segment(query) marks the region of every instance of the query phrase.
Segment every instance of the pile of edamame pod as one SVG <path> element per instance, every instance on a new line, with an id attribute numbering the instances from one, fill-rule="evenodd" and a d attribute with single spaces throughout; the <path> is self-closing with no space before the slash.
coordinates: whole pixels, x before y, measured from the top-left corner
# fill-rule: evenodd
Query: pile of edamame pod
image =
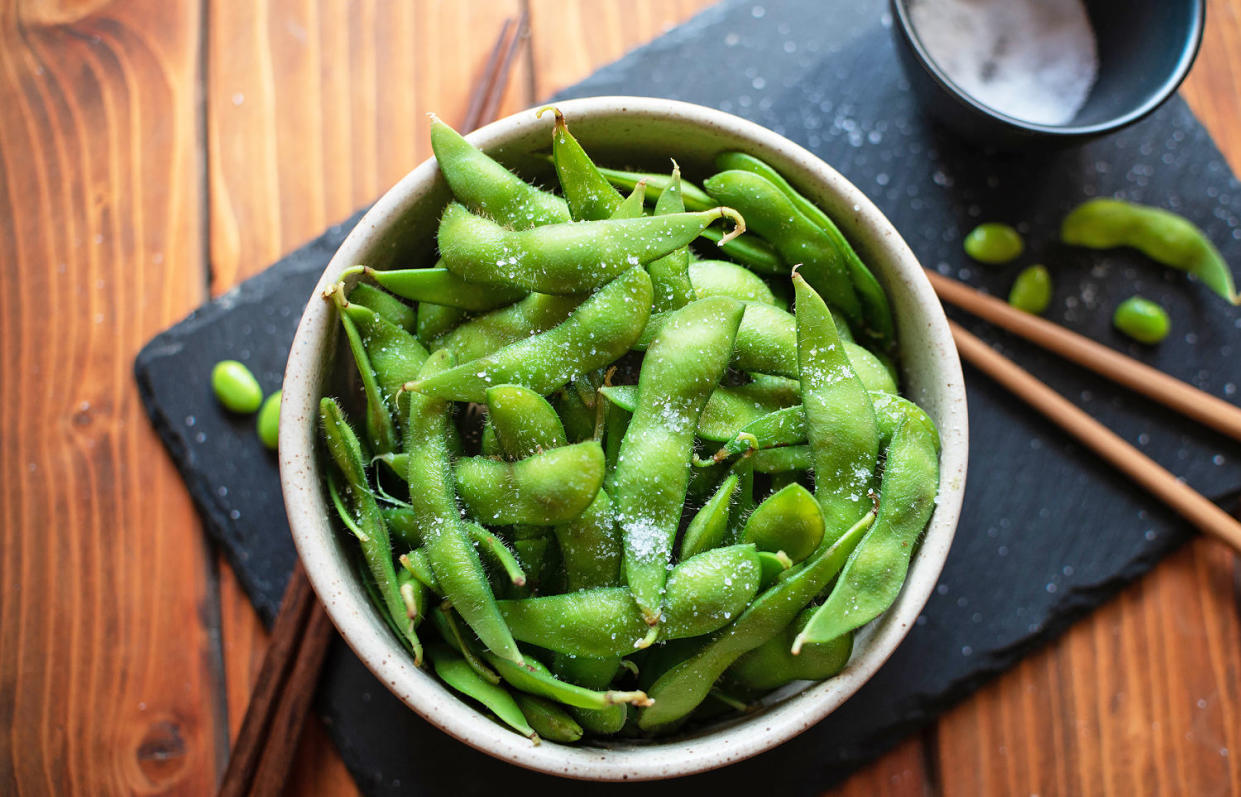
<path id="1" fill-rule="evenodd" d="M 895 331 L 886 294 L 831 220 L 764 162 L 740 152 L 722 153 L 701 188 L 683 180 L 674 162 L 668 174 L 639 174 L 596 167 L 557 111 L 550 146 L 560 195 L 528 184 L 433 117 L 430 141 L 453 198 L 437 227 L 440 261 L 429 267 L 376 270 L 358 265 L 324 296 L 335 305 L 360 380 L 359 395 L 320 401 L 328 493 L 344 528 L 356 538 L 360 570 L 377 606 L 417 662 L 521 734 L 568 743 L 587 736 L 653 736 L 750 709 L 775 689 L 796 680 L 829 678 L 847 665 L 854 632 L 889 608 L 899 592 L 938 493 L 939 438 L 927 413 L 897 393 Z M 351 420 L 341 406 L 360 408 Z"/>

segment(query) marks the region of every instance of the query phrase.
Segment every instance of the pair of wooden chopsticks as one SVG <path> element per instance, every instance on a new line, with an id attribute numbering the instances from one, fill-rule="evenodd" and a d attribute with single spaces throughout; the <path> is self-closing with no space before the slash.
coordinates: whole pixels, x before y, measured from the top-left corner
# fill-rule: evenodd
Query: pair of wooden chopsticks
<path id="1" fill-rule="evenodd" d="M 953 322 L 948 322 L 962 358 L 995 380 L 1203 531 L 1217 537 L 1241 553 L 1241 523 L 1055 391 Z M 927 275 L 939 298 L 1189 417 L 1241 441 L 1241 409 L 1085 337 L 1039 317 L 1020 311 L 1001 301 L 928 269 Z"/>
<path id="2" fill-rule="evenodd" d="M 271 640 L 219 790 L 221 797 L 279 794 L 283 791 L 329 643 L 334 635 L 330 620 L 315 596 L 300 562 L 296 564 L 282 599 L 280 610 L 272 630 Z M 529 34 L 525 8 L 517 19 L 507 19 L 471 95 L 461 129 L 467 133 L 496 117 L 517 51 Z"/>

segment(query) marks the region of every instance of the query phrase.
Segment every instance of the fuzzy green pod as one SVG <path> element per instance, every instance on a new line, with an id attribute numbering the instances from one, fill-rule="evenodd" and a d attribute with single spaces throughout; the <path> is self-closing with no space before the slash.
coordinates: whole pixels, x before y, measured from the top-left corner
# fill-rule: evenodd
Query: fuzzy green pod
<path id="1" fill-rule="evenodd" d="M 505 688 L 486 681 L 462 658 L 443 645 L 431 645 L 428 652 L 437 676 L 452 688 L 479 702 L 506 724 L 526 737 L 537 741 L 538 736 L 514 698 Z"/>
<path id="2" fill-rule="evenodd" d="M 813 495 L 802 485 L 793 483 L 769 496 L 750 514 L 740 535 L 740 542 L 755 544 L 759 550 L 773 553 L 782 551 L 794 562 L 800 562 L 806 558 L 817 548 L 823 537 L 824 531 L 823 516 Z"/>
<path id="3" fill-rule="evenodd" d="M 847 633 L 827 642 L 804 645 L 798 655 L 791 654 L 792 641 L 813 615 L 814 607 L 808 607 L 780 634 L 739 658 L 725 673 L 722 681 L 730 688 L 735 688 L 746 693 L 765 693 L 796 680 L 823 680 L 840 672 L 848 662 L 853 648 L 853 633 Z"/>
<path id="4" fill-rule="evenodd" d="M 740 477 L 734 473 L 727 476 L 711 497 L 694 516 L 683 535 L 678 553 L 681 560 L 686 560 L 698 554 L 718 547 L 723 543 L 727 535 L 731 504 L 738 487 Z"/>
<path id="5" fill-rule="evenodd" d="M 605 456 L 599 443 L 590 441 L 548 450 L 515 462 L 496 461 L 485 457 L 469 457 L 458 460 L 455 467 L 457 489 L 463 504 L 471 516 L 488 525 L 553 525 L 573 520 L 593 502 L 603 481 Z"/>
<path id="6" fill-rule="evenodd" d="M 731 262 L 718 260 L 697 260 L 688 265 L 688 275 L 696 298 L 704 298 L 708 296 L 729 296 L 739 300 L 780 306 L 771 290 L 761 278 L 750 270 Z"/>

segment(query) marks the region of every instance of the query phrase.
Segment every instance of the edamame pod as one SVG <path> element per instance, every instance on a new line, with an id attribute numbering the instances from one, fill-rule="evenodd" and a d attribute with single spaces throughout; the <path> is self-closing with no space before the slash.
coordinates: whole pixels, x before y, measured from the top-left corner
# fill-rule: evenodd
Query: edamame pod
<path id="1" fill-rule="evenodd" d="M 500 610 L 518 640 L 569 655 L 601 658 L 632 653 L 649 631 L 629 588 L 615 587 L 499 602 Z M 673 639 L 700 636 L 721 628 L 742 612 L 758 592 L 762 570 L 755 547 L 747 544 L 716 548 L 689 558 L 672 569 L 668 577 L 661 629 L 662 639 Z"/>
<path id="2" fill-rule="evenodd" d="M 498 657 L 484 650 L 483 657 L 496 668 L 502 678 L 515 688 L 525 692 L 545 697 L 570 706 L 588 709 L 602 709 L 622 702 L 640 706 L 649 705 L 651 701 L 645 693 L 640 691 L 595 691 L 557 679 L 543 664 L 533 657 L 528 657 L 522 665 Z"/>
<path id="3" fill-rule="evenodd" d="M 483 643 L 500 657 L 521 663 L 522 656 L 498 611 L 492 590 L 457 506 L 448 444 L 449 408 L 445 402 L 418 394 L 410 394 L 409 417 L 405 434 L 410 505 L 425 542 L 424 547 L 437 580 L 445 595 Z M 424 364 L 422 374 L 426 376 L 451 363 L 451 354 L 436 351 Z"/>
<path id="4" fill-rule="evenodd" d="M 678 309 L 696 298 L 688 273 L 689 255 L 688 247 L 682 247 L 648 264 L 646 268 L 651 277 L 653 286 L 653 313 Z M 685 207 L 681 191 L 680 170 L 674 160 L 671 183 L 660 193 L 653 213 L 657 216 L 685 212 Z"/>
<path id="5" fill-rule="evenodd" d="M 460 324 L 467 313 L 462 309 L 442 306 L 423 302 L 418 305 L 416 326 L 417 336 L 420 343 L 432 350 L 442 347 L 434 344 L 435 340 L 447 334 Z"/>
<path id="6" fill-rule="evenodd" d="M 878 461 L 879 433 L 872 404 L 865 387 L 855 375 L 825 303 L 796 270 L 793 276 L 796 299 L 797 349 L 808 440 L 814 463 L 816 494 L 828 530 L 846 528 L 867 512 L 872 504 L 867 495 Z"/>
<path id="7" fill-rule="evenodd" d="M 604 167 L 597 167 L 599 172 L 614 186 L 627 190 L 633 189 L 639 181 L 644 181 L 653 190 L 663 192 L 672 182 L 672 177 L 668 174 L 649 172 L 640 172 L 621 170 Z M 694 211 L 711 209 L 716 204 L 709 195 L 696 185 L 682 181 L 681 190 L 686 210 Z"/>
<path id="8" fill-rule="evenodd" d="M 579 740 L 583 734 L 583 728 L 567 711 L 552 701 L 519 691 L 514 697 L 522 713 L 540 738 L 560 743 L 570 744 Z"/>
<path id="9" fill-rule="evenodd" d="M 684 561 L 695 555 L 718 547 L 723 543 L 728 529 L 731 502 L 739 484 L 739 476 L 734 473 L 727 477 L 712 496 L 695 515 L 689 524 L 682 538 L 679 550 L 679 558 Z"/>
<path id="10" fill-rule="evenodd" d="M 939 483 L 936 432 L 914 415 L 903 420 L 888 446 L 879 499 L 879 511 L 874 525 L 851 555 L 829 596 L 794 640 L 791 652 L 797 655 L 804 644 L 828 642 L 869 622 L 891 606 L 903 585 L 916 540 L 926 526 L 933 511 Z"/>
<path id="11" fill-rule="evenodd" d="M 806 644 L 796 656 L 790 650 L 793 640 L 813 615 L 815 607 L 807 607 L 783 632 L 757 648 L 740 657 L 725 673 L 722 680 L 731 688 L 750 693 L 765 693 L 796 680 L 821 680 L 834 676 L 842 670 L 850 658 L 853 646 L 853 633 L 847 633 L 825 643 Z"/>
<path id="12" fill-rule="evenodd" d="M 537 743 L 538 735 L 511 694 L 503 687 L 489 683 L 479 676 L 463 658 L 452 653 L 448 647 L 443 645 L 432 645 L 428 651 L 436 673 L 447 685 L 482 704 L 506 724 Z"/>
<path id="13" fill-rule="evenodd" d="M 564 565 L 567 586 L 570 591 L 596 587 L 617 585 L 620 581 L 623 551 L 622 541 L 615 525 L 611 499 L 605 489 L 600 488 L 594 499 L 579 515 L 554 528 Z"/>
<path id="14" fill-rule="evenodd" d="M 634 266 L 646 264 L 688 244 L 714 221 L 727 216 L 736 223 L 735 233 L 745 229 L 741 216 L 729 208 L 628 219 L 612 219 L 550 225 L 520 231 L 510 230 L 455 203 L 444 212 L 438 232 L 438 242 L 446 267 L 467 281 L 512 286 L 545 293 L 568 294 L 592 291 Z"/>
<path id="15" fill-rule="evenodd" d="M 802 485 L 793 483 L 769 496 L 749 515 L 740 536 L 741 543 L 753 543 L 759 550 L 773 553 L 783 551 L 794 563 L 802 561 L 817 548 L 824 535 L 824 519 L 814 496 Z"/>
<path id="16" fill-rule="evenodd" d="M 552 137 L 552 160 L 571 216 L 575 221 L 609 219 L 624 198 L 601 173 L 570 131 L 562 113 L 554 107 L 548 106 L 539 110 L 535 116 L 541 116 L 544 111 L 552 110 L 555 115 Z"/>
<path id="17" fill-rule="evenodd" d="M 618 277 L 582 303 L 566 320 L 552 329 L 511 344 L 490 355 L 468 362 L 440 374 L 408 383 L 406 389 L 442 399 L 484 402 L 487 388 L 497 384 L 519 384 L 546 396 L 576 376 L 609 364 L 626 352 L 641 333 L 649 315 L 652 291 L 650 278 L 643 269 L 635 267 Z"/>
<path id="18" fill-rule="evenodd" d="M 640 369 L 638 402 L 624 437 L 612 481 L 612 495 L 617 521 L 625 542 L 625 577 L 649 626 L 658 624 L 671 550 L 686 493 L 695 431 L 701 412 L 726 367 L 745 305 L 727 298 L 713 297 L 696 301 L 673 313 L 649 347 Z"/>
<path id="19" fill-rule="evenodd" d="M 440 169 L 457 201 L 474 212 L 485 214 L 503 224 L 519 229 L 571 221 L 568 207 L 563 199 L 530 185 L 468 142 L 448 125 L 432 115 L 430 135 L 432 148 Z"/>
<path id="20" fill-rule="evenodd" d="M 785 397 L 779 393 L 771 391 L 764 385 L 751 383 L 746 385 L 717 387 L 710 396 L 700 416 L 696 435 L 706 440 L 721 441 L 727 440 L 747 424 L 765 416 L 784 406 Z M 619 408 L 631 413 L 637 405 L 638 391 L 635 385 L 605 386 L 598 391 Z"/>
<path id="21" fill-rule="evenodd" d="M 527 293 L 521 289 L 492 285 L 484 285 L 467 282 L 445 268 L 421 268 L 390 270 L 378 270 L 367 267 L 360 267 L 366 276 L 393 293 L 411 301 L 424 302 L 476 312 L 490 310 L 513 303 L 524 297 Z"/>
<path id="22" fill-rule="evenodd" d="M 505 455 L 513 459 L 522 459 L 543 451 L 566 446 L 567 440 L 563 424 L 553 407 L 538 393 L 519 385 L 497 385 L 486 390 L 485 395 L 491 426 L 496 434 L 498 445 Z"/>
<path id="23" fill-rule="evenodd" d="M 583 296 L 554 296 L 546 294 L 534 293 L 515 303 L 471 319 L 440 336 L 433 338 L 430 345 L 434 349 L 445 349 L 453 353 L 458 361 L 464 363 L 492 354 L 509 345 L 553 328 L 565 321 L 582 302 Z"/>
<path id="24" fill-rule="evenodd" d="M 761 278 L 753 272 L 734 263 L 718 260 L 697 260 L 688 265 L 688 274 L 695 298 L 704 298 L 708 296 L 729 296 L 739 300 L 780 306 L 771 290 Z"/>
<path id="25" fill-rule="evenodd" d="M 358 331 L 382 398 L 391 413 L 396 415 L 396 430 L 403 429 L 404 422 L 403 401 L 399 407 L 397 397 L 403 384 L 410 379 L 417 376 L 428 356 L 427 351 L 411 333 L 387 320 L 379 313 L 368 307 L 350 302 L 341 308 L 341 312 L 348 316 Z"/>
<path id="26" fill-rule="evenodd" d="M 365 427 L 368 440 L 378 453 L 395 451 L 398 445 L 397 433 L 389 407 L 378 381 L 360 334 L 349 314 L 344 311 L 347 302 L 344 297 L 342 284 L 338 284 L 328 297 L 335 302 L 338 308 L 338 316 L 362 383 L 366 402 Z"/>
<path id="27" fill-rule="evenodd" d="M 808 445 L 789 445 L 754 451 L 741 460 L 754 473 L 775 474 L 799 471 L 809 471 L 813 469 L 812 448 Z"/>
<path id="28" fill-rule="evenodd" d="M 598 442 L 590 441 L 549 450 L 515 462 L 496 461 L 485 457 L 469 457 L 458 460 L 455 467 L 457 490 L 465 507 L 471 516 L 490 525 L 523 524 L 545 526 L 570 521 L 583 512 L 595 498 L 603 481 L 605 457 Z"/>
<path id="29" fill-rule="evenodd" d="M 363 283 L 358 283 L 348 292 L 347 297 L 351 304 L 359 304 L 369 308 L 380 314 L 387 321 L 411 333 L 416 331 L 417 312 L 414 308 L 406 304 L 396 297 L 376 287 Z"/>
<path id="30" fill-rule="evenodd" d="M 722 673 L 743 654 L 758 647 L 780 633 L 796 616 L 836 575 L 874 518 L 872 511 L 839 536 L 834 544 L 825 544 L 828 537 L 836 534 L 825 535 L 825 542 L 810 558 L 786 572 L 785 576 L 757 597 L 735 621 L 716 632 L 686 658 L 662 672 L 649 689 L 648 696 L 655 702 L 639 712 L 637 723 L 644 731 L 670 727 L 697 707 L 705 698 Z"/>
<path id="31" fill-rule="evenodd" d="M 1235 305 L 1241 303 L 1241 297 L 1237 293 L 1232 274 L 1226 262 L 1202 230 L 1187 219 L 1169 211 L 1109 198 L 1098 198 L 1087 201 L 1070 212 L 1061 225 L 1061 239 L 1064 243 L 1096 249 L 1131 246 L 1160 263 L 1195 275 L 1210 289 Z"/>

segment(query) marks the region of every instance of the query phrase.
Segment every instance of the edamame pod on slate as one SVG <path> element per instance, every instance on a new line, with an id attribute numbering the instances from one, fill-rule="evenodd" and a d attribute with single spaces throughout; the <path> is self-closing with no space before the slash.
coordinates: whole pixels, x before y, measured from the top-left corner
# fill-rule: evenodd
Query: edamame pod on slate
<path id="1" fill-rule="evenodd" d="M 554 525 L 572 520 L 582 513 L 595 498 L 603 481 L 605 456 L 599 443 L 591 441 L 548 450 L 516 462 L 497 461 L 484 457 L 468 457 L 457 460 L 455 467 L 457 490 L 465 507 L 471 516 L 489 525 Z"/>
<path id="2" fill-rule="evenodd" d="M 673 313 L 648 349 L 640 370 L 638 402 L 622 442 L 612 482 L 612 496 L 617 521 L 625 542 L 625 577 L 649 626 L 658 624 L 671 550 L 686 493 L 695 431 L 702 409 L 724 373 L 745 305 L 719 296 L 696 301 Z"/>
<path id="3" fill-rule="evenodd" d="M 432 148 L 440 169 L 457 201 L 474 212 L 485 214 L 499 222 L 519 230 L 544 225 L 571 221 L 568 207 L 562 198 L 534 187 L 476 148 L 448 125 L 432 115 L 430 135 Z"/>
<path id="4" fill-rule="evenodd" d="M 825 303 L 796 270 L 792 276 L 795 285 L 798 358 L 808 440 L 814 463 L 816 492 L 828 531 L 847 527 L 865 514 L 872 504 L 867 494 L 878 462 L 879 434 L 873 406 L 865 387 L 855 375 Z"/>
<path id="5" fill-rule="evenodd" d="M 796 655 L 805 644 L 828 642 L 865 624 L 886 610 L 896 598 L 904 582 L 916 540 L 926 526 L 933 511 L 939 483 L 936 432 L 914 415 L 903 421 L 889 444 L 880 488 L 879 511 L 874 525 L 850 556 L 829 596 L 794 640 L 791 652 Z"/>
<path id="6" fill-rule="evenodd" d="M 823 297 L 846 316 L 852 326 L 863 326 L 860 300 L 852 282 L 844 255 L 833 244 L 826 234 L 814 226 L 777 187 L 764 177 L 747 171 L 731 170 L 714 175 L 703 184 L 707 192 L 723 204 L 736 207 L 747 220 L 747 227 L 771 243 L 786 263 L 801 264 L 801 272 Z"/>
<path id="7" fill-rule="evenodd" d="M 405 444 L 410 504 L 425 542 L 424 546 L 436 578 L 445 595 L 483 643 L 498 656 L 520 663 L 522 655 L 499 614 L 490 585 L 457 506 L 448 442 L 449 408 L 445 402 L 419 394 L 411 394 L 409 400 L 409 420 L 406 425 Z M 422 375 L 433 373 L 451 363 L 451 354 L 436 351 L 423 365 Z"/>
<path id="8" fill-rule="evenodd" d="M 516 638 L 532 645 L 575 656 L 608 657 L 632 653 L 649 631 L 629 588 L 615 587 L 499 602 L 500 609 Z M 705 635 L 724 626 L 743 611 L 758 591 L 762 569 L 755 546 L 746 544 L 713 549 L 687 559 L 669 572 L 660 636 L 668 640 Z"/>
<path id="9" fill-rule="evenodd" d="M 562 113 L 553 106 L 547 106 L 537 111 L 536 116 L 540 116 L 547 110 L 553 111 L 555 118 L 552 133 L 552 160 L 571 215 L 575 221 L 609 219 L 624 198 L 601 173 L 570 131 Z"/>
<path id="10" fill-rule="evenodd" d="M 810 558 L 786 571 L 785 576 L 759 595 L 735 621 L 716 632 L 686 658 L 663 671 L 646 692 L 654 703 L 638 712 L 638 726 L 648 731 L 670 727 L 697 707 L 706 697 L 722 673 L 743 654 L 760 646 L 780 633 L 796 616 L 836 575 L 875 517 L 871 511 L 845 531 L 829 530 L 824 543 Z M 834 544 L 825 544 L 828 537 L 837 538 Z"/>
<path id="11" fill-rule="evenodd" d="M 438 232 L 438 242 L 446 267 L 467 281 L 512 286 L 545 293 L 568 294 L 592 291 L 634 266 L 646 264 L 688 244 L 714 221 L 726 217 L 736 222 L 735 235 L 746 229 L 741 215 L 726 207 L 691 213 L 678 213 L 629 219 L 612 219 L 550 225 L 521 231 L 510 230 L 455 203 L 444 212 Z"/>
<path id="12" fill-rule="evenodd" d="M 768 692 L 796 680 L 822 680 L 839 673 L 849 661 L 853 646 L 853 633 L 847 633 L 825 643 L 806 644 L 796 656 L 791 653 L 792 641 L 813 615 L 815 607 L 807 607 L 783 632 L 757 648 L 740 657 L 725 673 L 722 680 L 730 689 L 738 689 L 750 694 Z"/>
<path id="13" fill-rule="evenodd" d="M 611 363 L 627 351 L 640 334 L 648 319 L 652 292 L 650 278 L 642 268 L 634 267 L 606 285 L 576 308 L 565 321 L 548 331 L 519 340 L 490 355 L 466 363 L 437 375 L 407 383 L 406 389 L 444 400 L 484 402 L 487 388 L 497 384 L 519 384 L 546 396 L 574 377 Z"/>
<path id="14" fill-rule="evenodd" d="M 1126 246 L 1135 248 L 1162 264 L 1185 271 L 1198 277 L 1207 287 L 1235 305 L 1241 303 L 1229 266 L 1204 232 L 1187 219 L 1170 211 L 1109 198 L 1097 198 L 1088 201 L 1074 209 L 1061 224 L 1061 240 L 1067 244 L 1099 249 Z"/>
<path id="15" fill-rule="evenodd" d="M 889 350 L 895 345 L 895 327 L 887 295 L 873 274 L 861 260 L 833 220 L 817 206 L 793 188 L 779 172 L 759 159 L 741 152 L 729 152 L 716 157 L 716 167 L 722 170 L 738 169 L 751 172 L 764 177 L 779 189 L 802 215 L 820 229 L 843 256 L 852 282 L 861 304 L 864 322 L 870 337 L 880 349 Z"/>
<path id="16" fill-rule="evenodd" d="M 399 628 L 403 640 L 414 653 L 416 665 L 421 665 L 422 648 L 400 591 L 394 566 L 387 527 L 367 481 L 361 447 L 356 435 L 345 419 L 338 402 L 325 396 L 320 402 L 320 427 L 329 455 L 346 481 L 348 501 L 356 528 L 354 532 L 390 620 Z"/>
<path id="17" fill-rule="evenodd" d="M 393 293 L 411 301 L 424 302 L 476 312 L 487 311 L 513 303 L 525 296 L 526 292 L 520 289 L 493 285 L 485 285 L 467 282 L 444 267 L 388 270 L 378 270 L 367 267 L 358 267 L 369 278 Z"/>

